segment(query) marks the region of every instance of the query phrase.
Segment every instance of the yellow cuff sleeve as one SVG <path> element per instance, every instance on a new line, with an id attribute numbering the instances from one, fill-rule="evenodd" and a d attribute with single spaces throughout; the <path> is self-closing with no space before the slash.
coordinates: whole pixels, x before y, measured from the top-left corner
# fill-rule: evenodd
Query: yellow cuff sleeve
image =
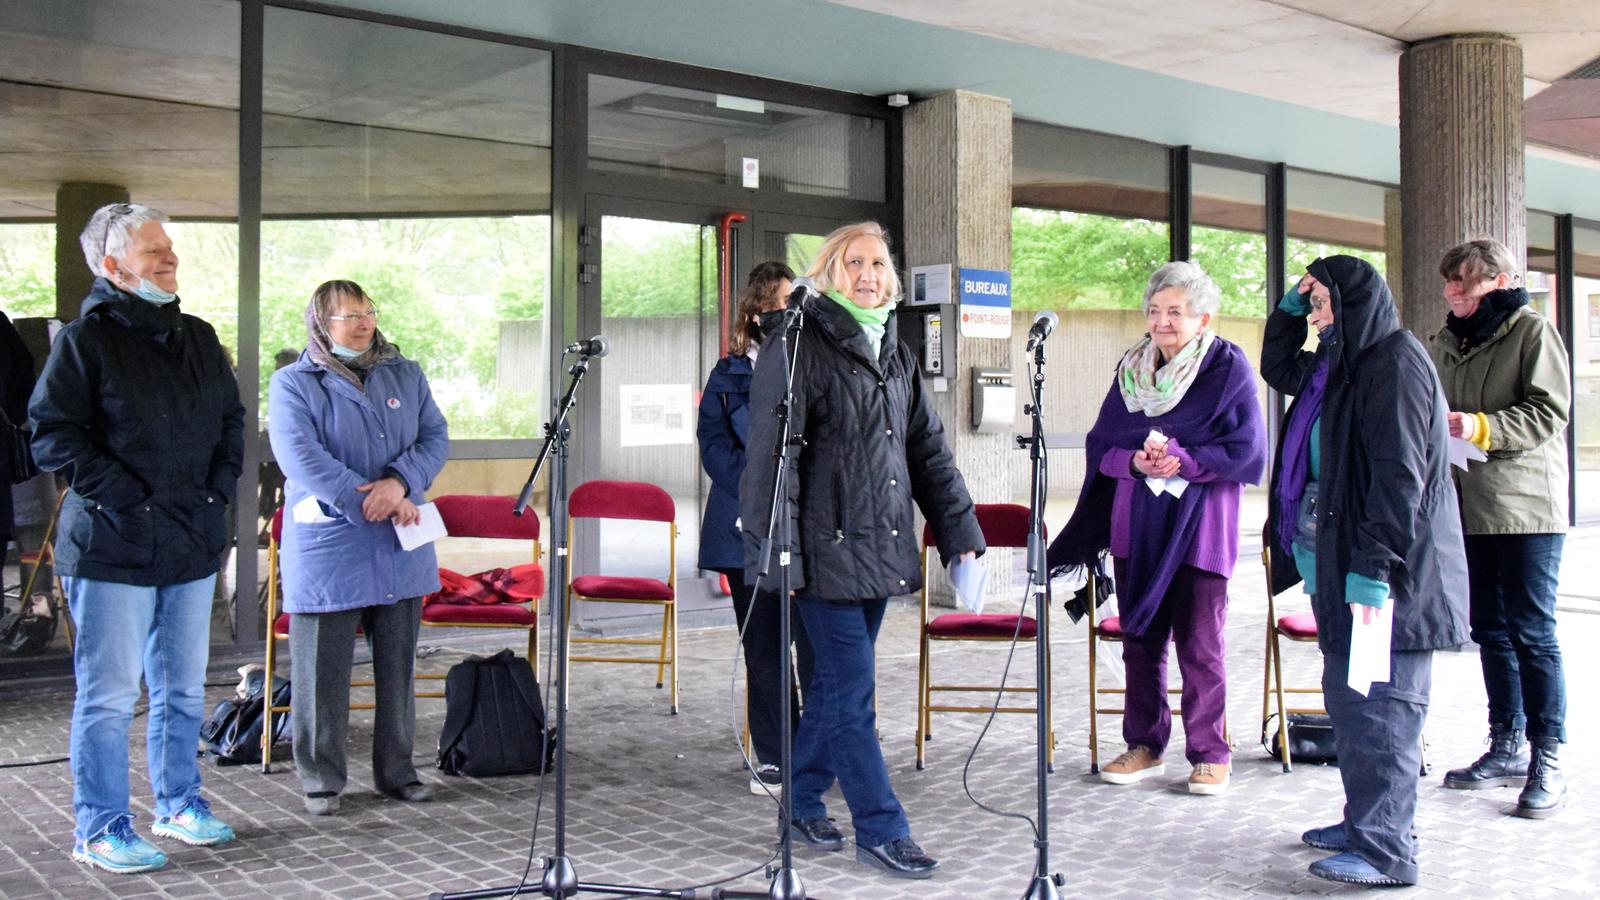
<path id="1" fill-rule="evenodd" d="M 1469 420 L 1473 425 L 1473 432 L 1468 440 L 1486 453 L 1490 448 L 1490 427 L 1486 414 L 1481 412 L 1469 414 Z"/>

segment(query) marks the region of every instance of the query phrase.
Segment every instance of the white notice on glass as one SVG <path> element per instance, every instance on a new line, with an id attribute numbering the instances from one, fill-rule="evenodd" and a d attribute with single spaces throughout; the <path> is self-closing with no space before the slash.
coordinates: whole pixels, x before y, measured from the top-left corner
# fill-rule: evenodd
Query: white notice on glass
<path id="1" fill-rule="evenodd" d="M 410 551 L 447 535 L 449 535 L 435 504 L 430 502 L 418 507 L 420 517 L 418 523 L 411 525 L 401 525 L 397 519 L 392 523 L 403 550 Z"/>
<path id="2" fill-rule="evenodd" d="M 957 594 L 957 599 L 962 608 L 974 614 L 980 614 L 984 603 L 984 592 L 988 576 L 987 568 L 975 558 L 956 557 L 950 564 L 948 572 L 951 583 Z"/>
<path id="3" fill-rule="evenodd" d="M 1371 622 L 1364 622 L 1360 603 L 1352 606 L 1352 622 L 1350 638 L 1349 668 L 1347 681 L 1349 688 L 1366 697 L 1373 683 L 1386 683 L 1390 678 L 1390 653 L 1392 633 L 1392 603 L 1373 611 Z"/>
<path id="4" fill-rule="evenodd" d="M 1468 441 L 1451 436 L 1449 443 L 1450 463 L 1465 471 L 1468 467 L 1468 461 L 1486 461 L 1488 457 L 1480 448 Z"/>

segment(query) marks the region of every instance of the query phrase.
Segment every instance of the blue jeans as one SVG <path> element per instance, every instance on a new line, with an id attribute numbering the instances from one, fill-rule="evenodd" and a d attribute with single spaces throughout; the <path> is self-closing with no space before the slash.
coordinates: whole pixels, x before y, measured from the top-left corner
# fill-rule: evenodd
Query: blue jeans
<path id="1" fill-rule="evenodd" d="M 1524 730 L 1529 738 L 1551 738 L 1564 742 L 1565 684 L 1555 616 L 1558 574 L 1564 542 L 1563 534 L 1525 534 L 1517 535 L 1468 535 L 1465 540 L 1469 576 L 1471 637 L 1479 644 L 1491 724 Z"/>
<path id="2" fill-rule="evenodd" d="M 209 648 L 209 627 L 215 575 L 183 584 L 149 587 L 70 577 L 61 579 L 77 630 L 74 661 L 77 688 L 71 726 L 70 750 L 76 820 L 75 839 L 86 842 L 119 818 L 129 816 L 129 729 L 143 676 L 149 691 L 147 747 L 150 780 L 158 818 L 177 814 L 201 789 L 196 747 L 204 711 L 204 684 Z"/>
<path id="3" fill-rule="evenodd" d="M 828 604 L 800 595 L 797 604 L 813 652 L 814 667 L 794 748 L 793 817 L 801 821 L 827 815 L 822 797 L 836 779 L 850 809 L 857 845 L 876 846 L 911 835 L 907 818 L 892 789 L 876 733 L 874 702 L 875 680 L 874 644 L 886 609 L 887 599 L 866 600 L 859 606 Z"/>

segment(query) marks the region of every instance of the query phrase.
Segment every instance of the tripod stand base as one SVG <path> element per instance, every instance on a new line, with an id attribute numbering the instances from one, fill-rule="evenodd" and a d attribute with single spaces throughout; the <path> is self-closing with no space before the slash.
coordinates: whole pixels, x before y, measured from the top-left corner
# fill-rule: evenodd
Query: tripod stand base
<path id="1" fill-rule="evenodd" d="M 1059 874 L 1053 874 L 1047 878 L 1043 876 L 1035 876 L 1022 900 L 1060 900 L 1060 894 L 1057 888 L 1064 883 L 1064 878 Z"/>
<path id="2" fill-rule="evenodd" d="M 766 892 L 717 889 L 712 894 L 713 900 L 807 900 L 806 892 L 798 872 L 792 868 L 776 870 L 769 888 Z"/>

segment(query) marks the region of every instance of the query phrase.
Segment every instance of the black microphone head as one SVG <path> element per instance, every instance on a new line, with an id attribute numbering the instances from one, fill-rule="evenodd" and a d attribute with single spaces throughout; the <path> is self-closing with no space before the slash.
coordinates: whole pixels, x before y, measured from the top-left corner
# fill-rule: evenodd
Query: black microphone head
<path id="1" fill-rule="evenodd" d="M 789 297 L 788 304 L 791 308 L 799 306 L 807 297 L 820 296 L 821 292 L 817 288 L 814 280 L 808 276 L 801 276 L 792 281 L 793 288 Z"/>
<path id="2" fill-rule="evenodd" d="M 593 358 L 601 358 L 606 356 L 609 352 L 610 347 L 608 339 L 602 334 L 595 336 L 588 341 L 587 355 Z"/>
<path id="3" fill-rule="evenodd" d="M 1035 324 L 1046 323 L 1047 328 L 1052 332 L 1059 324 L 1059 316 L 1055 311 L 1046 309 L 1039 312 L 1034 319 Z"/>

